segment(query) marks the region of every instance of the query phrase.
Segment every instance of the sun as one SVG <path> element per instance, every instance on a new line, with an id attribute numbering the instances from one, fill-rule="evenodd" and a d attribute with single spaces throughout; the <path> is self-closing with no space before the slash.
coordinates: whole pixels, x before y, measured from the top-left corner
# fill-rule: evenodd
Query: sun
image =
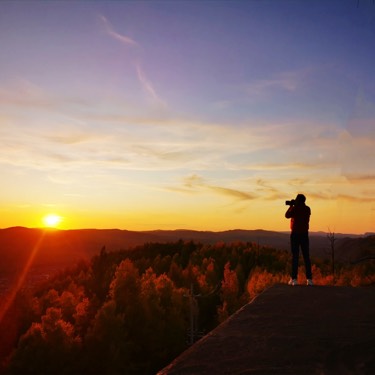
<path id="1" fill-rule="evenodd" d="M 53 228 L 57 228 L 61 222 L 62 221 L 62 217 L 56 214 L 49 214 L 43 217 L 43 222 L 45 226 L 46 227 Z"/>

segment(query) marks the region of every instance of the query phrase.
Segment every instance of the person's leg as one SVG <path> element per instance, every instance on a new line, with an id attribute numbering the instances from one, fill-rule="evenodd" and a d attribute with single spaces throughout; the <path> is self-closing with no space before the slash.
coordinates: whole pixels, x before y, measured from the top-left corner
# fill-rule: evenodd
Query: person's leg
<path id="1" fill-rule="evenodd" d="M 298 273 L 299 253 L 299 244 L 300 246 L 298 235 L 294 233 L 292 233 L 290 237 L 291 244 L 292 260 L 292 270 L 291 275 L 292 279 L 297 279 Z"/>
<path id="2" fill-rule="evenodd" d="M 306 273 L 306 278 L 308 279 L 312 279 L 311 262 L 309 252 L 309 238 L 308 233 L 301 235 L 301 249 L 304 260 L 305 267 Z"/>

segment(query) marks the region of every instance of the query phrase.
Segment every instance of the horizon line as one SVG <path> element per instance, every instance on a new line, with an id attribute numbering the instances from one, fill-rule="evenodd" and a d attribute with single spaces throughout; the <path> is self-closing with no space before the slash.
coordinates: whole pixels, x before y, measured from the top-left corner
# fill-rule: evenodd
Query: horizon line
<path id="1" fill-rule="evenodd" d="M 113 228 L 94 228 L 96 227 L 79 228 L 37 227 L 29 227 L 20 225 L 18 226 L 12 226 L 8 227 L 0 228 L 0 230 L 18 229 L 41 230 L 49 232 L 64 231 L 83 231 L 87 230 L 108 231 L 123 231 L 140 233 L 159 232 L 174 232 L 183 231 L 187 232 L 208 233 L 214 233 L 219 234 L 219 233 L 239 231 L 246 232 L 269 232 L 285 234 L 289 234 L 291 230 L 275 230 L 256 228 L 258 229 L 244 229 L 239 228 L 220 230 L 209 230 L 189 229 L 185 228 L 167 229 L 132 230 L 130 229 L 111 227 Z M 370 232 L 355 233 L 337 232 L 332 232 L 337 235 L 356 236 L 368 236 L 375 235 L 375 232 L 368 231 Z M 329 231 L 317 230 L 319 231 L 309 231 L 309 235 L 327 234 L 331 232 Z"/>

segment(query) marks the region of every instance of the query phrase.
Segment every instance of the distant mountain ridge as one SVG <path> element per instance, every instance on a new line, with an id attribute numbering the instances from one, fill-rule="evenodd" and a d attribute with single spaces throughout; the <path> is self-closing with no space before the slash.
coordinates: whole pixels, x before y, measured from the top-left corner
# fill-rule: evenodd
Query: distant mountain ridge
<path id="1" fill-rule="evenodd" d="M 82 259 L 90 259 L 93 255 L 98 254 L 103 247 L 108 251 L 127 250 L 146 243 L 155 242 L 163 243 L 181 240 L 187 241 L 191 240 L 205 244 L 214 244 L 218 242 L 232 243 L 237 241 L 248 242 L 279 249 L 289 250 L 289 233 L 261 230 L 245 230 L 237 229 L 218 232 L 187 230 L 182 229 L 172 230 L 135 231 L 112 229 L 48 230 L 20 227 L 14 227 L 0 230 L 0 273 L 11 273 L 24 266 L 31 253 L 35 255 L 33 265 L 70 265 Z M 366 237 L 355 235 L 335 234 L 337 240 L 335 244 L 337 259 L 353 260 L 369 254 L 375 254 L 374 246 L 375 236 Z M 326 256 L 329 248 L 329 242 L 325 233 L 310 233 L 311 255 L 316 256 Z"/>

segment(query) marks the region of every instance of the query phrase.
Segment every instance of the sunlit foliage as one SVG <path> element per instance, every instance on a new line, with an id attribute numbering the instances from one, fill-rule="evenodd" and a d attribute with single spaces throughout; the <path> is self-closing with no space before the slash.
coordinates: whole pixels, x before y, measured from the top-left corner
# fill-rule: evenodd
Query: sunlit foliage
<path id="1" fill-rule="evenodd" d="M 68 373 L 74 368 L 74 364 L 78 357 L 81 341 L 80 337 L 76 335 L 72 324 L 63 320 L 61 309 L 51 307 L 47 309 L 46 314 L 42 316 L 40 323 L 33 323 L 24 335 L 21 336 L 18 348 L 14 355 L 12 365 L 12 372 L 21 374 L 30 373 L 55 373 L 58 368 L 60 373 Z"/>
<path id="2" fill-rule="evenodd" d="M 291 264 L 289 252 L 263 247 L 250 243 L 241 243 L 206 245 L 189 241 L 178 241 L 165 244 L 146 244 L 129 251 L 107 252 L 104 247 L 90 262 L 80 262 L 74 268 L 60 272 L 38 287 L 26 298 L 17 298 L 13 309 L 22 313 L 17 313 L 18 342 L 6 364 L 8 374 L 50 374 L 54 373 L 117 374 L 151 374 L 163 367 L 188 346 L 188 334 L 193 316 L 196 326 L 196 338 L 212 329 L 265 289 L 276 283 L 288 282 Z M 337 265 L 335 279 L 333 279 L 329 262 L 313 258 L 314 283 L 318 285 L 370 285 L 375 283 L 374 261 L 353 265 L 347 264 Z M 300 282 L 304 281 L 304 269 L 301 265 L 299 274 Z"/>

